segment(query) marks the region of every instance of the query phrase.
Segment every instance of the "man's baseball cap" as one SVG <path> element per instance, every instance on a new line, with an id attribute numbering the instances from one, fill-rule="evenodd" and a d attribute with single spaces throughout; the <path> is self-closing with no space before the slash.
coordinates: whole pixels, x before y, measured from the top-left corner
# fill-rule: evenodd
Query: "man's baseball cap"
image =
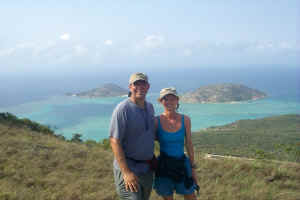
<path id="1" fill-rule="evenodd" d="M 142 73 L 135 73 L 131 75 L 129 80 L 129 84 L 132 84 L 137 81 L 142 80 L 148 83 L 148 78 L 146 74 Z"/>

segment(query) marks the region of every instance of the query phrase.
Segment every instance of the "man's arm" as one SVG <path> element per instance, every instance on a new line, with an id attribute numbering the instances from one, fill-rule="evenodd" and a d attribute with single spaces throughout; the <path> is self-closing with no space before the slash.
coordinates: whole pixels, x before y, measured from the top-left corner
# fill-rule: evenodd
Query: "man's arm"
<path id="1" fill-rule="evenodd" d="M 125 185 L 126 190 L 128 191 L 128 189 L 132 192 L 137 192 L 138 190 L 138 178 L 128 167 L 124 153 L 124 152 L 121 145 L 119 140 L 115 138 L 111 137 L 110 138 L 110 142 L 115 158 L 118 163 L 122 173 Z"/>

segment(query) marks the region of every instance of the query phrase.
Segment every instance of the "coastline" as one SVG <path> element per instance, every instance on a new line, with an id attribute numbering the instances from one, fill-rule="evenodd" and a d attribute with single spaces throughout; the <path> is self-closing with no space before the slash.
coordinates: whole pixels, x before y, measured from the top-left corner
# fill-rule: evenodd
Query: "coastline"
<path id="1" fill-rule="evenodd" d="M 0 108 L 0 112 L 10 112 L 19 117 L 27 118 L 52 127 L 57 127 L 56 132 L 64 135 L 69 138 L 75 133 L 81 133 L 84 139 L 92 139 L 97 141 L 108 137 L 108 129 L 111 115 L 115 106 L 126 97 L 98 98 L 82 98 L 62 96 L 52 96 L 45 100 L 32 102 L 16 106 L 12 106 L 8 108 Z M 224 125 L 242 119 L 254 119 L 283 114 L 300 114 L 300 103 L 295 97 L 270 97 L 254 101 L 223 103 L 208 103 L 202 104 L 180 103 L 179 112 L 188 115 L 192 121 L 192 131 L 196 131 L 213 126 Z M 157 93 L 150 93 L 147 99 L 149 102 L 153 103 L 156 115 L 162 112 L 161 105 L 156 101 Z"/>

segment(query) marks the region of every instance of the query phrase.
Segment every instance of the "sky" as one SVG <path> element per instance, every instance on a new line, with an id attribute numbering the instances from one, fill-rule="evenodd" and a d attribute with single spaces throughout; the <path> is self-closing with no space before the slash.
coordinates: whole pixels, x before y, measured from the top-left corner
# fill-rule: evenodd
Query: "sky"
<path id="1" fill-rule="evenodd" d="M 93 88 L 102 84 L 109 82 L 127 83 L 129 75 L 134 72 L 146 72 L 153 79 L 160 80 L 153 84 L 156 88 L 160 88 L 164 85 L 173 86 L 175 78 L 180 88 L 184 84 L 187 89 L 194 87 L 198 79 L 202 84 L 219 81 L 242 81 L 248 78 L 248 82 L 254 84 L 258 73 L 264 73 L 264 67 L 269 69 L 261 78 L 260 83 L 264 84 L 264 80 L 269 79 L 268 85 L 272 86 L 272 78 L 276 76 L 279 81 L 282 74 L 285 80 L 293 79 L 293 83 L 300 82 L 297 74 L 300 73 L 300 0 L 184 0 L 112 0 L 62 0 L 11 0 L 0 2 L 0 94 L 9 104 L 16 93 L 23 98 L 31 99 L 37 91 L 42 91 L 46 94 L 53 93 L 61 93 Z M 288 76 L 285 69 L 291 69 Z M 188 74 L 189 78 L 185 78 L 184 73 Z M 251 68 L 258 69 L 251 72 Z"/>
<path id="2" fill-rule="evenodd" d="M 0 36 L 0 72 L 11 76 L 24 73 L 53 75 L 59 71 L 63 73 L 102 72 L 121 69 L 131 69 L 138 68 L 142 70 L 149 68 L 156 69 L 178 67 L 193 67 L 200 68 L 214 66 L 235 66 L 239 67 L 245 64 L 256 65 L 267 65 L 278 64 L 288 66 L 299 66 L 300 61 L 297 57 L 300 52 L 300 0 L 253 0 L 249 1 L 233 0 L 188 0 L 184 1 L 158 0 L 116 0 L 112 1 L 94 0 L 85 1 L 81 0 L 64 1 L 10 0 L 1 3 L 0 12 L 1 27 Z"/>

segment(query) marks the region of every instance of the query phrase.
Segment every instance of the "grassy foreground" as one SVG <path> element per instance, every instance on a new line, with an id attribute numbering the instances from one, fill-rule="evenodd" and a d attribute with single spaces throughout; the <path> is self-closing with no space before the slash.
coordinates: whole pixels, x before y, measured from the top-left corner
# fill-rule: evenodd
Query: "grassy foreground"
<path id="1" fill-rule="evenodd" d="M 112 165 L 112 161 L 113 157 L 111 151 L 102 144 L 94 142 L 74 142 L 66 141 L 61 138 L 49 133 L 34 131 L 30 127 L 21 125 L 16 126 L 14 123 L 7 123 L 0 119 L 0 200 L 102 200 L 117 199 L 113 182 Z M 300 164 L 285 162 L 277 162 L 262 160 L 246 161 L 248 160 L 216 160 L 206 159 L 199 157 L 197 161 L 199 166 L 197 170 L 201 190 L 199 199 L 212 200 L 269 200 L 273 199 L 280 200 L 300 200 Z M 150 199 L 157 199 L 159 198 L 154 191 Z M 176 199 L 182 199 L 182 198 L 176 195 Z"/>
<path id="2" fill-rule="evenodd" d="M 101 146 L 94 145 L 90 146 L 84 144 L 64 141 L 51 135 L 46 135 L 36 132 L 20 128 L 9 127 L 0 123 L 0 200 L 59 200 L 102 199 L 115 199 L 116 196 L 112 179 L 111 162 L 112 164 L 112 152 L 104 150 Z"/>

